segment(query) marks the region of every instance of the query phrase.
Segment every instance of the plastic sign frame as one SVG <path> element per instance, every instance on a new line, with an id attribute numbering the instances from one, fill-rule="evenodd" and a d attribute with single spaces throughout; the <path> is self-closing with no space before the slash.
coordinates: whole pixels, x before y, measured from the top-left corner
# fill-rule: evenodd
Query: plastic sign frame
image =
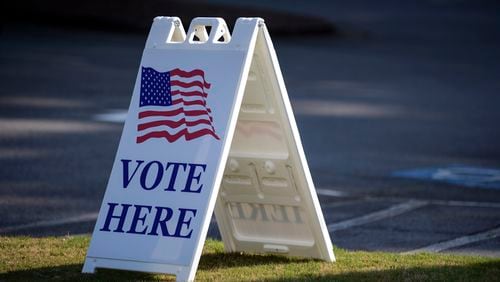
<path id="1" fill-rule="evenodd" d="M 330 239 L 309 170 L 292 110 L 274 48 L 262 18 L 238 18 L 232 36 L 222 18 L 194 18 L 186 34 L 179 17 L 156 17 L 147 40 L 121 139 L 83 269 L 83 273 L 94 273 L 97 268 L 106 268 L 174 274 L 178 281 L 193 281 L 214 209 L 226 252 L 243 251 L 255 253 L 274 253 L 315 258 L 330 261 L 335 260 Z"/>

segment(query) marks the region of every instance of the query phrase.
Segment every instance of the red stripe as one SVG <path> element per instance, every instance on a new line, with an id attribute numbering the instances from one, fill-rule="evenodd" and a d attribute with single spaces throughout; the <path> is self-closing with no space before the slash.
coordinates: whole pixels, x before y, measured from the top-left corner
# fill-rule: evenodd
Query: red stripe
<path id="1" fill-rule="evenodd" d="M 212 117 L 209 114 L 207 110 L 196 110 L 186 111 L 182 108 L 180 108 L 170 111 L 144 111 L 139 113 L 138 118 L 141 119 L 146 117 L 159 116 L 164 116 L 166 117 L 175 116 L 183 113 L 186 116 L 195 116 L 208 115 L 210 119 L 210 121 L 213 121 Z"/>
<path id="2" fill-rule="evenodd" d="M 189 127 L 190 126 L 195 126 L 201 124 L 203 124 L 212 125 L 210 121 L 207 119 L 201 119 L 193 121 L 188 121 L 184 118 L 181 119 L 177 121 L 169 120 L 163 120 L 155 121 L 144 123 L 138 125 L 138 131 L 140 131 L 154 127 L 159 126 L 167 126 L 171 128 L 177 128 L 182 125 L 184 124 Z"/>
<path id="3" fill-rule="evenodd" d="M 201 100 L 199 100 L 187 101 L 181 98 L 182 99 L 177 99 L 172 101 L 172 105 L 176 105 L 181 103 L 185 106 L 189 106 L 196 105 L 205 106 L 206 108 L 206 102 Z"/>
<path id="4" fill-rule="evenodd" d="M 207 88 L 201 81 L 199 81 L 184 82 L 176 80 L 171 80 L 170 85 L 173 86 L 177 86 L 187 88 L 195 86 L 199 87 L 202 89 L 206 88 L 207 89 L 211 88 L 209 84 Z"/>
<path id="5" fill-rule="evenodd" d="M 195 69 L 191 71 L 185 71 L 178 68 L 175 69 L 170 71 L 170 72 L 172 76 L 177 75 L 183 77 L 190 77 L 194 76 L 199 75 L 204 78 L 204 71 L 199 69 Z"/>
<path id="6" fill-rule="evenodd" d="M 212 112 L 211 109 L 206 107 L 206 103 L 205 101 L 197 100 L 190 101 L 186 101 L 182 99 L 172 100 L 172 105 L 176 105 L 181 103 L 185 106 L 190 106 L 197 105 L 204 106 L 208 113 L 210 113 Z"/>
<path id="7" fill-rule="evenodd" d="M 203 81 L 205 88 L 209 89 L 211 85 L 211 84 L 205 81 L 204 72 L 203 70 L 197 69 L 193 70 L 188 72 L 188 71 L 181 70 L 177 68 L 175 69 L 170 71 L 170 75 L 173 76 L 179 76 L 185 78 L 191 78 L 191 77 L 199 75 L 203 80 Z"/>
<path id="8" fill-rule="evenodd" d="M 138 136 L 136 140 L 138 143 L 142 143 L 151 138 L 163 138 L 167 139 L 167 141 L 171 143 L 177 140 L 183 136 L 185 136 L 186 142 L 200 137 L 206 135 L 212 135 L 217 140 L 221 139 L 211 130 L 207 129 L 203 129 L 193 132 L 189 132 L 186 128 L 174 134 L 171 134 L 166 131 L 159 131 L 151 132 L 141 136 Z"/>
<path id="9" fill-rule="evenodd" d="M 173 97 L 173 95 L 192 96 L 199 96 L 205 98 L 209 95 L 208 94 L 204 92 L 198 91 L 189 91 L 189 92 L 177 90 L 173 90 L 171 93 Z"/>

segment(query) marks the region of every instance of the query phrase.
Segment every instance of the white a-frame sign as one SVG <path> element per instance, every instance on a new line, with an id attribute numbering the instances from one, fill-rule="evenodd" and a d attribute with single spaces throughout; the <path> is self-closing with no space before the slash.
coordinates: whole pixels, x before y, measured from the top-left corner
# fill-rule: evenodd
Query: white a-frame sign
<path id="1" fill-rule="evenodd" d="M 226 252 L 245 251 L 255 253 L 276 253 L 334 261 L 332 245 L 314 188 L 282 76 L 271 40 L 263 20 L 259 18 L 241 18 L 237 20 L 232 37 L 222 18 L 195 18 L 186 33 L 178 17 L 157 17 L 154 21 L 146 44 L 121 139 L 82 272 L 93 273 L 97 267 L 175 274 L 178 281 L 189 281 L 194 279 L 201 253 L 214 209 Z"/>

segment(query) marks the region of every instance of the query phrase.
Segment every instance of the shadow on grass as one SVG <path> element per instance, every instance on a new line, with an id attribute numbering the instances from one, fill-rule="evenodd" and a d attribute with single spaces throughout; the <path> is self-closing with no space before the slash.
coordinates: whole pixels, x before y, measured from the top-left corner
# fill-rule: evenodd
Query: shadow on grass
<path id="1" fill-rule="evenodd" d="M 331 274 L 311 273 L 311 275 L 304 275 L 292 277 L 267 279 L 262 279 L 262 281 L 275 282 L 302 281 L 500 281 L 500 262 L 486 262 L 484 263 L 479 263 L 462 266 L 446 266 L 396 268 L 387 270 L 373 270 L 344 272 L 336 274 Z"/>
<path id="2" fill-rule="evenodd" d="M 198 269 L 201 270 L 210 270 L 223 269 L 235 267 L 255 266 L 264 265 L 282 264 L 295 263 L 302 263 L 309 262 L 313 261 L 309 259 L 289 258 L 284 256 L 270 255 L 257 255 L 234 253 L 211 253 L 202 255 Z"/>
<path id="3" fill-rule="evenodd" d="M 374 270 L 342 272 L 336 269 L 336 264 L 332 264 L 331 268 L 318 272 L 301 275 L 282 277 L 283 273 L 276 270 L 276 278 L 263 278 L 270 275 L 264 273 L 261 280 L 258 275 L 252 275 L 252 280 L 276 282 L 295 281 L 422 281 L 500 281 L 500 262 L 486 262 L 460 266 L 413 267 L 409 268 L 397 268 L 386 270 Z M 82 264 L 72 264 L 59 266 L 36 268 L 9 272 L 0 274 L 0 281 L 68 281 L 72 280 L 81 281 L 174 281 L 176 277 L 168 275 L 158 275 L 146 273 L 103 269 L 99 269 L 96 274 L 81 274 Z M 228 255 L 209 254 L 204 256 L 200 262 L 199 271 L 215 272 L 219 269 L 246 266 L 256 266 L 255 273 L 264 272 L 258 265 L 298 263 L 311 260 L 298 260 L 275 256 L 264 257 L 260 256 L 232 254 Z M 231 280 L 230 273 L 226 272 L 228 276 L 226 280 Z M 198 273 L 198 278 L 203 280 L 203 276 Z"/>
<path id="4" fill-rule="evenodd" d="M 29 269 L 9 272 L 0 274 L 0 281 L 72 281 L 70 280 L 77 281 L 158 281 L 158 276 L 153 274 L 137 272 L 104 269 L 100 269 L 94 274 L 86 274 L 80 273 L 84 264 L 68 264 L 70 265 L 65 265 L 50 267 L 46 267 Z M 164 277 L 168 282 L 168 275 Z M 172 276 L 171 281 L 175 280 L 174 276 Z"/>
<path id="5" fill-rule="evenodd" d="M 0 273 L 0 281 L 31 281 L 35 280 L 44 281 L 48 280 L 63 281 L 73 280 L 84 281 L 125 281 L 174 281 L 176 277 L 168 275 L 160 275 L 147 273 L 128 271 L 105 269 L 98 269 L 95 274 L 85 274 L 81 273 L 83 264 L 70 264 L 58 266 L 35 268 L 4 273 Z M 266 265 L 294 263 L 309 262 L 312 260 L 302 259 L 297 259 L 271 255 L 267 256 L 242 254 L 236 253 L 217 253 L 215 254 L 204 254 L 201 258 L 198 270 L 213 271 L 235 267 L 252 266 Z"/>

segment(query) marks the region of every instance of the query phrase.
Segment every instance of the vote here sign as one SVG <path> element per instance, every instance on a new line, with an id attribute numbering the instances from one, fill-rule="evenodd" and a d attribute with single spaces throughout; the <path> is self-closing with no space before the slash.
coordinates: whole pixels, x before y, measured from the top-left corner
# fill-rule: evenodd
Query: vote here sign
<path id="1" fill-rule="evenodd" d="M 238 110 L 233 108 L 242 96 L 241 78 L 248 69 L 249 49 L 255 36 L 232 40 L 230 44 L 167 43 L 165 38 L 169 33 L 168 29 L 162 30 L 162 22 L 170 25 L 173 21 L 161 21 L 152 28 L 140 65 L 125 125 L 88 252 L 86 264 L 92 273 L 94 267 L 108 267 L 172 273 L 185 272 L 185 268 L 197 264 L 211 217 L 230 143 L 228 129 L 235 126 Z M 257 25 L 253 21 L 247 28 L 255 29 Z M 152 267 L 140 266 L 142 262 Z"/>

